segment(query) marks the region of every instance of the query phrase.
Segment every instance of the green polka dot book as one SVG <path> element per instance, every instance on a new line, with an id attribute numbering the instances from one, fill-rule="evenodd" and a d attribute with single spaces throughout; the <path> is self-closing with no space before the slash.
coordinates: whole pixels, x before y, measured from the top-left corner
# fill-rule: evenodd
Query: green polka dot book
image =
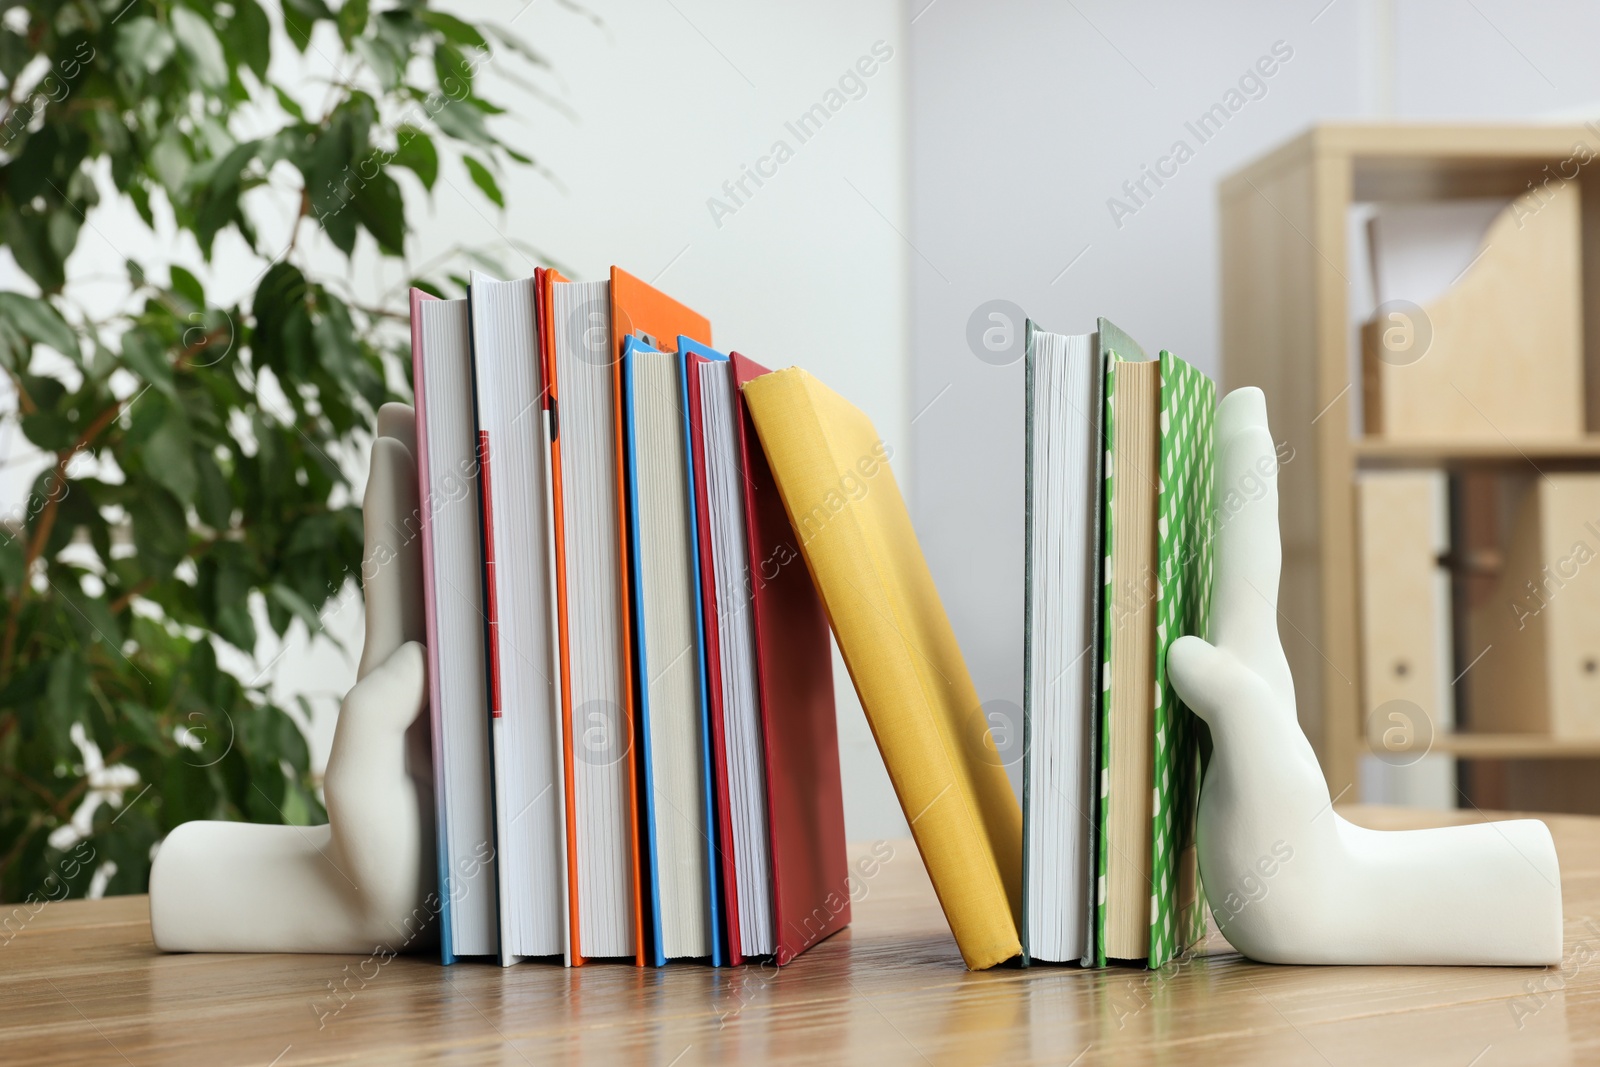
<path id="1" fill-rule="evenodd" d="M 1204 727 L 1174 691 L 1167 669 L 1167 649 L 1181 635 L 1207 636 L 1211 596 L 1215 386 L 1209 378 L 1168 351 L 1162 351 L 1157 518 L 1156 630 L 1150 944 L 1148 966 L 1159 969 L 1204 934 L 1204 899 L 1197 868 L 1194 833 L 1201 770 Z"/>
<path id="2" fill-rule="evenodd" d="M 1182 634 L 1207 635 L 1211 592 L 1215 386 L 1206 376 L 1166 350 L 1150 362 L 1132 339 L 1102 319 L 1100 335 L 1104 359 L 1104 455 L 1102 677 L 1097 763 L 1100 769 L 1096 821 L 1097 870 L 1094 962 L 1103 967 L 1109 959 L 1161 968 L 1204 935 L 1204 901 L 1194 847 L 1194 830 L 1206 730 L 1173 691 L 1166 669 L 1166 649 Z M 1142 647 L 1148 687 L 1121 688 L 1120 702 L 1113 700 L 1113 648 L 1125 664 L 1134 644 Z M 1119 406 L 1116 366 L 1128 362 L 1143 362 L 1150 405 L 1124 396 Z M 1128 936 L 1130 887 L 1147 880 L 1137 891 L 1148 899 L 1148 939 Z M 1148 863 L 1143 847 L 1118 849 L 1113 825 L 1141 827 L 1148 817 Z M 1155 528 L 1147 539 L 1116 528 L 1114 515 L 1150 515 Z M 1120 491 L 1154 501 L 1153 511 L 1118 504 L 1115 468 L 1120 465 L 1125 480 L 1132 470 L 1138 475 Z M 1136 543 L 1151 554 L 1135 568 L 1138 584 L 1128 584 L 1128 560 L 1116 558 Z M 1108 882 L 1112 901 L 1123 901 L 1119 920 L 1108 907 Z M 1131 736 L 1133 748 L 1114 753 L 1113 742 L 1126 746 Z M 1131 919 L 1138 931 L 1147 920 Z"/>

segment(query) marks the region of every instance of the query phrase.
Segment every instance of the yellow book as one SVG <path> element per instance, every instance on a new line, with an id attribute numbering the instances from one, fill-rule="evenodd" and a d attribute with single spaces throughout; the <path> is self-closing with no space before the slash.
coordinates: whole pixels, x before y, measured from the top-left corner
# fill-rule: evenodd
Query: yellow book
<path id="1" fill-rule="evenodd" d="M 745 398 L 783 501 L 899 799 L 967 967 L 986 969 L 1020 954 L 1021 812 L 889 465 L 890 451 L 861 412 L 802 370 L 790 369 L 755 378 L 744 387 Z"/>

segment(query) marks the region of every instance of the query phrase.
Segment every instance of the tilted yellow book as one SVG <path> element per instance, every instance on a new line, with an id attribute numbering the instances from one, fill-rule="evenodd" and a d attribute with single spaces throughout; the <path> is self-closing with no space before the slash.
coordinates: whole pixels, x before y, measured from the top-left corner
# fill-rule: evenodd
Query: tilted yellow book
<path id="1" fill-rule="evenodd" d="M 989 726 L 888 463 L 890 451 L 864 414 L 801 369 L 788 369 L 759 377 L 744 385 L 744 396 L 808 566 L 907 819 L 967 967 L 985 969 L 1020 954 L 1021 810 L 989 733 Z M 762 569 L 786 564 L 786 560 L 762 561 Z"/>

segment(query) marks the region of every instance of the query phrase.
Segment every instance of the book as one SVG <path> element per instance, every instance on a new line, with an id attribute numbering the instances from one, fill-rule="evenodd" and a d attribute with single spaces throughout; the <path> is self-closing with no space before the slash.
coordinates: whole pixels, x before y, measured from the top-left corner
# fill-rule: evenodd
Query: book
<path id="1" fill-rule="evenodd" d="M 410 303 L 426 630 L 442 963 L 452 964 L 457 957 L 493 955 L 498 952 L 495 853 L 489 761 L 489 724 L 485 668 L 476 434 L 473 413 L 470 319 L 466 299 L 439 300 L 412 288 Z"/>
<path id="2" fill-rule="evenodd" d="M 847 854 L 829 622 L 758 435 L 742 386 L 770 372 L 736 351 L 730 357 L 732 374 L 725 405 L 719 381 L 703 370 L 702 377 L 711 382 L 707 420 L 730 409 L 734 449 L 713 465 L 724 501 L 731 506 L 741 485 L 746 561 L 742 584 L 736 581 L 746 613 L 732 595 L 718 600 L 738 617 L 747 613 L 753 633 L 762 760 L 749 774 L 762 774 L 766 801 L 767 852 L 771 861 L 772 959 L 780 968 L 851 922 L 852 873 Z M 738 525 L 738 508 L 729 506 L 729 526 Z M 765 943 L 751 942 L 752 953 Z"/>
<path id="3" fill-rule="evenodd" d="M 1129 359 L 1111 348 L 1105 379 L 1104 415 L 1106 442 L 1103 539 L 1105 548 L 1102 638 L 1101 812 L 1096 957 L 1102 967 L 1108 959 L 1143 960 L 1149 952 L 1149 861 L 1152 847 L 1153 709 L 1155 670 L 1155 539 L 1160 365 L 1154 361 Z"/>
<path id="4" fill-rule="evenodd" d="M 1092 963 L 1094 955 L 1094 797 L 1098 766 L 1093 723 L 1099 707 L 1100 542 L 1103 370 L 1096 334 L 1064 335 L 1042 331 L 1030 320 L 1025 323 L 1025 572 L 1023 856 L 1024 870 L 1022 940 L 1024 961 Z"/>
<path id="5" fill-rule="evenodd" d="M 793 368 L 753 378 L 743 384 L 743 395 L 781 497 L 927 869 L 967 967 L 981 970 L 1017 956 L 1021 885 L 1021 811 L 1003 766 L 985 755 L 992 745 L 986 719 L 889 466 L 890 451 L 865 415 L 804 371 Z"/>
<path id="6" fill-rule="evenodd" d="M 772 885 L 766 798 L 749 570 L 745 554 L 744 487 L 739 469 L 736 392 L 731 364 L 722 353 L 683 340 L 690 468 L 694 482 L 693 505 L 698 543 L 711 762 L 716 808 L 715 828 L 728 963 L 738 965 L 747 957 L 773 953 Z"/>
<path id="7" fill-rule="evenodd" d="M 1199 880 L 1195 833 L 1202 765 L 1210 738 L 1199 718 L 1179 699 L 1167 670 L 1167 650 L 1181 635 L 1208 637 L 1213 567 L 1215 385 L 1206 375 L 1164 349 L 1159 356 L 1160 395 L 1158 480 L 1156 498 L 1155 681 L 1151 879 L 1148 967 L 1158 969 L 1204 935 L 1204 900 Z"/>
<path id="8" fill-rule="evenodd" d="M 682 389 L 683 356 L 655 349 L 634 335 L 624 339 L 621 376 L 634 617 L 637 621 L 634 646 L 643 802 L 642 809 L 651 931 L 650 955 L 657 966 L 676 958 L 712 957 L 719 939 L 718 916 L 711 880 L 715 861 L 707 753 L 711 750 L 705 722 L 696 539 L 693 527 L 693 490 Z"/>
<path id="9" fill-rule="evenodd" d="M 550 269 L 540 280 L 541 344 L 554 419 L 551 453 L 553 532 L 556 557 L 556 605 L 564 769 L 570 961 L 575 967 L 597 957 L 628 957 L 645 964 L 638 844 L 639 838 L 631 693 L 630 637 L 626 599 L 623 511 L 617 491 L 622 470 L 610 313 L 609 282 L 572 283 Z"/>
<path id="10" fill-rule="evenodd" d="M 671 351 L 676 338 L 684 335 L 709 346 L 712 332 L 707 319 L 620 268 L 613 266 L 603 292 L 596 290 L 593 305 L 583 310 L 587 361 L 604 363 L 610 380 L 613 471 L 611 490 L 615 500 L 615 524 L 609 527 L 617 546 L 617 625 L 625 643 L 637 635 L 631 586 L 632 566 L 625 432 L 622 411 L 624 346 L 631 336 L 660 351 Z M 631 814 L 636 850 L 632 875 L 638 963 L 644 965 L 647 953 L 642 864 L 647 843 L 641 831 L 637 785 L 634 781 Z M 638 729 L 637 685 L 632 669 L 624 669 L 619 696 L 619 712 L 631 732 Z M 639 772 L 635 767 L 639 754 L 628 750 L 630 782 Z"/>
<path id="11" fill-rule="evenodd" d="M 773 953 L 772 881 L 766 791 L 749 570 L 746 561 L 744 504 L 746 490 L 739 464 L 738 413 L 732 366 L 726 355 L 682 337 L 678 346 L 683 353 L 688 460 L 692 483 L 692 521 L 695 533 L 709 752 L 710 794 L 715 800 L 713 841 L 718 875 L 716 889 L 728 964 L 739 965 L 748 957 Z"/>
<path id="12" fill-rule="evenodd" d="M 719 847 L 715 734 L 712 722 L 710 648 L 707 635 L 708 617 L 704 595 L 707 563 L 702 551 L 704 512 L 700 504 L 704 496 L 704 469 L 697 466 L 694 443 L 699 433 L 699 420 L 691 405 L 692 366 L 709 359 L 725 358 L 722 354 L 682 334 L 677 339 L 679 400 L 687 491 L 686 496 L 691 586 L 693 600 L 700 723 L 702 780 L 711 930 L 711 964 L 718 967 L 726 965 L 729 943 L 724 917 L 726 887 Z M 715 625 L 715 614 L 709 620 Z"/>
<path id="13" fill-rule="evenodd" d="M 1207 636 L 1212 564 L 1215 389 L 1207 377 L 1165 350 L 1157 360 L 1129 360 L 1123 353 L 1143 353 L 1101 322 L 1105 351 L 1105 575 L 1102 650 L 1101 830 L 1097 960 L 1140 961 L 1159 969 L 1201 936 L 1205 925 L 1194 838 L 1195 817 L 1207 736 L 1197 717 L 1177 699 L 1166 670 L 1166 650 L 1181 635 Z"/>
<path id="14" fill-rule="evenodd" d="M 549 424 L 538 339 L 536 278 L 500 282 L 474 270 L 467 299 L 472 323 L 474 410 L 477 429 L 483 551 L 484 623 L 492 749 L 501 963 L 508 966 L 530 956 L 564 956 L 567 952 L 566 855 L 559 674 L 551 612 L 553 559 L 550 547 L 550 487 L 547 480 Z"/>

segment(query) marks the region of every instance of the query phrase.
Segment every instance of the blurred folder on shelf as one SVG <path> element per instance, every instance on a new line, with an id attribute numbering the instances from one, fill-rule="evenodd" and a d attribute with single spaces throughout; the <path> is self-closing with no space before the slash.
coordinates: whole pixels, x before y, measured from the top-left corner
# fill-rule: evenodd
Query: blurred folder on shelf
<path id="1" fill-rule="evenodd" d="M 1583 345 L 1581 271 L 1582 200 L 1576 182 L 1552 182 L 1510 200 L 1455 200 L 1377 205 L 1367 228 L 1376 313 L 1361 329 L 1364 432 L 1395 440 L 1562 440 L 1584 433 Z"/>
<path id="2" fill-rule="evenodd" d="M 1541 734 L 1562 738 L 1600 738 L 1600 475 L 1589 473 L 1551 473 L 1538 478 L 1524 491 L 1515 513 L 1502 571 L 1494 594 L 1471 613 L 1472 645 L 1487 649 L 1470 674 L 1473 731 Z"/>

